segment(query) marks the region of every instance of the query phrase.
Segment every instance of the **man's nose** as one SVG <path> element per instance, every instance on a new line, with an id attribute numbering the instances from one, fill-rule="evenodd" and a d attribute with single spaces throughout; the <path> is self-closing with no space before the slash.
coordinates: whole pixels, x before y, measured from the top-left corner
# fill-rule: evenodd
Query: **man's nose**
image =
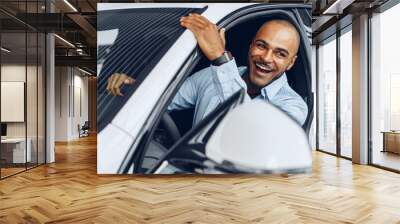
<path id="1" fill-rule="evenodd" d="M 272 50 L 266 50 L 262 56 L 262 58 L 264 61 L 265 62 L 272 62 L 273 54 Z"/>

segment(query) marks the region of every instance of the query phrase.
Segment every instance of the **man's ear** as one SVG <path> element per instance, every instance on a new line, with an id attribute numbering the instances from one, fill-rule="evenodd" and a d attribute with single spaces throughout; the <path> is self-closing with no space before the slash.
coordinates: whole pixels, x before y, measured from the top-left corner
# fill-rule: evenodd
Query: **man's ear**
<path id="1" fill-rule="evenodd" d="M 291 61 L 287 68 L 286 67 L 286 71 L 290 70 L 293 66 L 294 65 L 297 58 L 297 55 L 295 55 L 291 60 Z"/>

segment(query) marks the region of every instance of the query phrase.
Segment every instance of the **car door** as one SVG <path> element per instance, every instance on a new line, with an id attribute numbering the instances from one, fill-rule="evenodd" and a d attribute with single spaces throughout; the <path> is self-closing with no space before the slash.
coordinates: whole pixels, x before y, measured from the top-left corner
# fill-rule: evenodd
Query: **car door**
<path id="1" fill-rule="evenodd" d="M 211 21 L 216 23 L 230 13 L 248 4 L 236 4 L 209 8 L 206 4 L 103 4 L 98 5 L 98 102 L 98 142 L 97 146 L 98 154 L 98 173 L 105 174 L 116 173 L 121 166 L 122 161 L 126 161 L 148 131 L 154 124 L 154 120 L 160 107 L 169 99 L 161 96 L 167 96 L 182 79 L 190 64 L 188 62 L 196 58 L 196 42 L 192 33 L 182 28 L 179 24 L 179 18 L 191 12 L 201 13 Z M 108 77 L 115 72 L 130 74 L 136 81 L 133 87 L 123 87 L 124 97 L 113 97 L 105 91 L 107 84 Z"/>
<path id="2" fill-rule="evenodd" d="M 298 91 L 302 97 L 306 98 L 312 96 L 311 87 L 311 77 L 309 65 L 310 47 L 310 42 L 307 26 L 307 21 L 303 22 L 302 18 L 307 16 L 300 16 L 300 11 L 309 10 L 310 6 L 306 5 L 281 5 L 261 4 L 241 5 L 240 7 L 233 11 L 228 15 L 222 18 L 217 22 L 218 26 L 229 29 L 237 23 L 250 18 L 260 16 L 268 16 L 277 15 L 292 20 L 299 28 L 302 40 L 304 43 L 300 50 L 302 55 L 298 66 L 302 71 L 303 76 L 295 78 L 297 79 L 299 84 Z M 120 173 L 127 173 L 130 168 L 134 165 L 134 161 L 143 159 L 144 153 L 141 151 L 146 151 L 151 144 L 152 136 L 157 123 L 160 119 L 162 112 L 165 111 L 166 107 L 171 100 L 174 92 L 176 92 L 179 86 L 179 82 L 176 82 L 169 90 L 164 93 L 160 99 L 160 102 L 163 106 L 158 107 L 151 116 L 153 121 L 147 128 L 141 130 L 146 133 L 147 136 L 136 142 L 136 144 L 132 144 L 130 149 L 121 163 L 119 170 Z M 181 69 L 177 76 L 178 77 L 185 77 L 189 75 L 193 68 L 193 66 L 199 59 L 200 55 L 198 51 L 193 51 L 192 53 L 183 64 Z M 309 111 L 312 111 L 312 103 L 306 101 L 309 106 Z M 207 10 L 214 9 L 215 5 L 210 5 Z M 313 113 L 309 113 L 309 117 L 311 117 Z M 312 20 L 309 16 L 308 19 Z"/>

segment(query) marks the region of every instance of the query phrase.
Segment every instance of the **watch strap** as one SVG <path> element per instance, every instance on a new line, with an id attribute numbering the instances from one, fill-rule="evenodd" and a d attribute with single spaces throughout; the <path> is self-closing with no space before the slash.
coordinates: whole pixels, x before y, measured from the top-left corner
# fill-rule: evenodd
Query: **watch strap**
<path id="1" fill-rule="evenodd" d="M 228 51 L 225 51 L 221 56 L 211 61 L 211 64 L 215 66 L 219 66 L 223 64 L 232 60 L 233 58 L 232 54 Z"/>

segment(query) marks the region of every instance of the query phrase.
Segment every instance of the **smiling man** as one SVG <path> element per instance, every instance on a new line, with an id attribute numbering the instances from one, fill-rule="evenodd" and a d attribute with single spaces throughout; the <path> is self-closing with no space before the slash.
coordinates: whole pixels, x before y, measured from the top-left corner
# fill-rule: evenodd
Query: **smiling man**
<path id="1" fill-rule="evenodd" d="M 256 96 L 260 94 L 261 89 L 274 81 L 284 75 L 284 72 L 290 70 L 294 64 L 297 57 L 297 53 L 299 46 L 299 36 L 296 30 L 289 22 L 282 20 L 273 20 L 266 23 L 260 28 L 252 42 L 250 47 L 248 59 L 249 63 L 249 71 L 248 75 L 244 76 L 246 83 L 247 83 L 250 96 Z"/>
<path id="2" fill-rule="evenodd" d="M 266 100 L 284 111 L 301 125 L 305 122 L 307 115 L 307 105 L 299 95 L 289 86 L 285 72 L 291 69 L 296 60 L 300 42 L 300 38 L 297 30 L 291 23 L 285 20 L 269 20 L 261 26 L 252 41 L 248 54 L 248 67 L 237 67 L 235 60 L 225 48 L 225 29 L 218 30 L 217 26 L 198 14 L 189 14 L 189 16 L 181 17 L 180 24 L 191 31 L 194 35 L 202 52 L 211 61 L 211 66 L 196 72 L 185 81 L 169 106 L 167 110 L 179 110 L 195 107 L 194 124 L 199 122 L 225 100 L 241 89 L 245 89 L 251 99 L 256 98 Z M 122 95 L 119 88 L 124 84 L 133 84 L 135 80 L 124 74 L 114 74 L 109 79 L 107 90 L 114 95 Z"/>

